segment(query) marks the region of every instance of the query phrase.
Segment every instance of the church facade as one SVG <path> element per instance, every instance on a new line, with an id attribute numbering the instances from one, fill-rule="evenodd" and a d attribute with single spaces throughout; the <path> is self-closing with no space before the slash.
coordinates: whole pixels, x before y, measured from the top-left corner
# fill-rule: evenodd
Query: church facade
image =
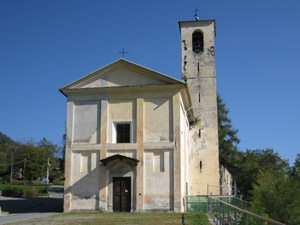
<path id="1" fill-rule="evenodd" d="M 66 142 L 65 167 L 64 211 L 85 210 L 95 210 L 112 212 L 147 211 L 172 211 L 181 212 L 185 210 L 185 195 L 197 195 L 220 194 L 219 185 L 219 168 L 216 82 L 214 49 L 215 21 L 210 19 L 205 21 L 191 21 L 179 22 L 181 34 L 182 58 L 182 81 L 170 77 L 124 59 L 120 59 L 93 72 L 59 89 L 67 98 Z M 215 188 L 208 189 L 208 185 Z"/>

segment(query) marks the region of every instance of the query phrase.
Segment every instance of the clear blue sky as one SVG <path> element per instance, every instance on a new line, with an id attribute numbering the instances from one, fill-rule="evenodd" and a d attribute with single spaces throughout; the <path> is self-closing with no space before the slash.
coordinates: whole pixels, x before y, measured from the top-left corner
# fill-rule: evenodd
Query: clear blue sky
<path id="1" fill-rule="evenodd" d="M 293 163 L 297 153 L 300 153 L 300 96 L 299 92 L 300 76 L 299 68 L 300 62 L 300 0 L 259 0 L 243 1 L 239 0 L 189 1 L 139 1 L 135 0 L 105 1 L 95 1 L 53 0 L 49 1 L 33 0 L 0 0 L 0 101 L 0 131 L 15 140 L 22 141 L 32 137 L 38 142 L 43 136 L 57 144 L 61 144 L 66 114 L 66 99 L 57 89 L 119 58 L 118 52 L 124 47 L 129 53 L 125 55 L 126 59 L 177 78 L 181 80 L 181 59 L 180 36 L 178 21 L 193 20 L 193 11 L 195 7 L 200 8 L 199 19 L 216 19 L 217 23 L 216 50 L 217 88 L 230 110 L 233 126 L 240 131 L 237 135 L 241 138 L 240 149 L 273 148 L 285 159 Z"/>

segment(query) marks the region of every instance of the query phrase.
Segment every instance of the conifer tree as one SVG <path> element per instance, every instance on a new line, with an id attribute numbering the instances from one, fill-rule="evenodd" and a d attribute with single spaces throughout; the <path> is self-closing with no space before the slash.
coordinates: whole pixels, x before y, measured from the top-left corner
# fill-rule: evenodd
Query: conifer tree
<path id="1" fill-rule="evenodd" d="M 232 175 L 234 175 L 237 169 L 238 165 L 237 166 L 239 154 L 240 153 L 238 150 L 237 145 L 240 141 L 238 137 L 237 136 L 238 130 L 234 129 L 231 124 L 231 120 L 228 116 L 229 111 L 226 107 L 226 105 L 223 101 L 219 94 L 218 94 L 217 98 L 218 116 L 218 124 L 219 146 L 219 153 L 220 163 L 228 169 Z"/>

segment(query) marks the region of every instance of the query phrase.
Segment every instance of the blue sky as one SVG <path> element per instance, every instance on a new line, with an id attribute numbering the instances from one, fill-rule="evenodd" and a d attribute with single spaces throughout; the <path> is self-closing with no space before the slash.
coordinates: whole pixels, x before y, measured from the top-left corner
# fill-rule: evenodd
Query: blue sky
<path id="1" fill-rule="evenodd" d="M 15 140 L 22 141 L 32 137 L 37 141 L 45 137 L 57 144 L 61 144 L 66 114 L 66 99 L 57 89 L 80 77 L 118 59 L 122 48 L 129 52 L 124 58 L 181 80 L 181 59 L 180 36 L 178 21 L 193 20 L 193 11 L 196 7 L 200 9 L 199 14 L 200 19 L 217 19 L 216 51 L 217 89 L 229 108 L 233 126 L 239 130 L 238 136 L 241 140 L 240 149 L 272 148 L 292 164 L 297 153 L 300 153 L 300 121 L 299 117 L 300 105 L 300 95 L 299 91 L 300 77 L 299 69 L 300 61 L 299 53 L 300 49 L 300 0 L 258 0 L 244 1 L 240 0 L 184 1 L 139 1 L 135 0 L 121 1 L 80 1 L 54 0 L 50 1 L 32 0 L 0 0 L 0 98 L 1 102 L 0 113 L 0 131 Z"/>

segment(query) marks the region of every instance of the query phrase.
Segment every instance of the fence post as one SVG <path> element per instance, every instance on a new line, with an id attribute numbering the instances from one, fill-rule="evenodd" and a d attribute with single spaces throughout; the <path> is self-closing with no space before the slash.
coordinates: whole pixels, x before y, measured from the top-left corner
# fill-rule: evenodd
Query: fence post
<path id="1" fill-rule="evenodd" d="M 234 213 L 235 221 L 235 225 L 237 225 L 237 211 L 238 210 L 234 209 Z"/>
<path id="2" fill-rule="evenodd" d="M 208 197 L 208 195 L 206 199 L 207 203 L 207 212 L 210 213 L 210 209 L 209 206 L 210 208 L 209 201 L 210 201 Z"/>
<path id="3" fill-rule="evenodd" d="M 214 217 L 215 211 L 214 200 L 212 199 L 210 199 L 211 203 L 212 211 Z"/>
<path id="4" fill-rule="evenodd" d="M 216 201 L 216 213 L 217 225 L 219 224 L 219 212 L 218 211 L 219 203 L 220 202 Z"/>
<path id="5" fill-rule="evenodd" d="M 207 197 L 209 194 L 209 184 L 207 184 Z"/>
<path id="6" fill-rule="evenodd" d="M 227 221 L 228 219 L 228 224 L 230 224 L 230 218 L 231 220 L 230 215 L 230 209 L 229 205 L 227 206 L 228 210 L 228 217 Z"/>
<path id="7" fill-rule="evenodd" d="M 234 196 L 237 197 L 237 185 L 235 180 L 234 183 Z"/>
<path id="8" fill-rule="evenodd" d="M 225 221 L 224 223 L 225 219 L 225 213 L 224 204 L 222 204 L 223 206 L 223 218 L 222 223 L 225 224 Z"/>
<path id="9" fill-rule="evenodd" d="M 218 213 L 219 211 L 219 224 L 221 224 L 221 217 L 222 219 L 221 210 L 221 202 L 217 201 L 219 202 Z"/>
<path id="10" fill-rule="evenodd" d="M 248 214 L 246 214 L 246 225 L 248 225 Z"/>

